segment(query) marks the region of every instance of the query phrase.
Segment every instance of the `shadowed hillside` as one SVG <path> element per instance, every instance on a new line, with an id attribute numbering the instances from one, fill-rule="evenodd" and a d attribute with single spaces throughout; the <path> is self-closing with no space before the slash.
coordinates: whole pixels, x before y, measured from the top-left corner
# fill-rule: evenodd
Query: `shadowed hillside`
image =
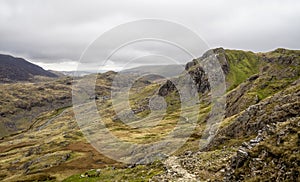
<path id="1" fill-rule="evenodd" d="M 18 58 L 8 55 L 1 55 L 0 53 L 0 82 L 4 83 L 20 81 L 28 81 L 32 80 L 35 76 L 54 77 L 58 76 L 54 74 L 50 72 L 49 72 L 38 66 L 29 62 L 22 58 Z"/>

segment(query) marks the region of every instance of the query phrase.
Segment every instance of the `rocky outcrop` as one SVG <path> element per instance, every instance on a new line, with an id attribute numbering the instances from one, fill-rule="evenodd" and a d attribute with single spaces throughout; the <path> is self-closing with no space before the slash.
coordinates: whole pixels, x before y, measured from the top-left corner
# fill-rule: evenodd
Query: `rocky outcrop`
<path id="1" fill-rule="evenodd" d="M 161 86 L 158 92 L 158 95 L 162 96 L 166 96 L 171 92 L 175 91 L 176 88 L 173 82 L 169 80 L 167 80 L 165 84 Z"/>
<path id="2" fill-rule="evenodd" d="M 195 68 L 188 70 L 188 72 L 193 80 L 197 88 L 197 91 L 200 93 L 205 93 L 205 92 L 210 90 L 210 86 L 207 75 L 206 74 L 204 70 L 201 66 L 196 66 Z"/>
<path id="3" fill-rule="evenodd" d="M 243 181 L 249 179 L 256 181 L 299 181 L 300 156 L 298 155 L 300 151 L 299 145 L 300 135 L 299 137 L 300 125 L 300 117 L 291 118 L 284 122 L 271 125 L 268 125 L 261 130 L 255 139 L 245 142 L 239 149 L 234 157 L 233 156 L 226 170 L 224 181 Z"/>
<path id="4" fill-rule="evenodd" d="M 229 73 L 229 65 L 227 59 L 226 61 L 225 50 L 222 48 L 216 48 L 218 49 L 214 49 L 210 50 L 203 54 L 203 56 L 197 59 L 192 60 L 192 61 L 187 63 L 185 67 L 186 72 L 189 74 L 193 81 L 196 86 L 198 92 L 200 93 L 204 93 L 210 91 L 210 86 L 207 75 L 205 72 L 204 68 L 202 67 L 200 63 L 207 58 L 212 55 L 216 54 L 219 61 L 219 63 L 225 75 Z M 158 94 L 161 96 L 165 96 L 172 92 L 176 88 L 172 82 L 180 82 L 177 80 L 181 78 L 180 77 L 171 81 L 169 80 L 163 85 L 161 87 Z"/>
<path id="5" fill-rule="evenodd" d="M 300 64 L 300 55 L 299 51 L 289 50 L 281 48 L 279 48 L 275 50 L 267 53 L 263 53 L 262 56 L 263 60 L 267 62 L 276 63 L 283 64 L 281 65 L 286 65 L 299 66 Z"/>

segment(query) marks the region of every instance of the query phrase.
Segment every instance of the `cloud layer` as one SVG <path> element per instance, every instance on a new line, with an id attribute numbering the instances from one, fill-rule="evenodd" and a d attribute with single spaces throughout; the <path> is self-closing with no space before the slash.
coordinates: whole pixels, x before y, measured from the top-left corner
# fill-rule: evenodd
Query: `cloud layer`
<path id="1" fill-rule="evenodd" d="M 195 32 L 207 42 L 210 47 L 218 47 L 235 48 L 256 51 L 265 51 L 280 47 L 285 47 L 293 49 L 299 49 L 300 31 L 300 25 L 299 21 L 300 13 L 300 1 L 294 0 L 288 0 L 284 1 L 276 0 L 254 0 L 250 1 L 240 0 L 231 0 L 227 1 L 216 0 L 212 1 L 182 0 L 165 1 L 159 0 L 125 0 L 121 1 L 117 0 L 106 1 L 88 0 L 90 1 L 68 0 L 63 1 L 57 0 L 2 0 L 0 3 L 0 21 L 1 25 L 0 32 L 0 52 L 24 57 L 47 68 L 53 68 L 59 70 L 67 70 L 74 69 L 77 61 L 82 53 L 90 43 L 103 33 L 120 24 L 135 20 L 146 18 L 164 19 L 180 23 L 188 27 Z M 136 48 L 135 52 L 145 51 L 145 46 L 140 49 Z M 178 36 L 175 29 L 172 36 Z"/>

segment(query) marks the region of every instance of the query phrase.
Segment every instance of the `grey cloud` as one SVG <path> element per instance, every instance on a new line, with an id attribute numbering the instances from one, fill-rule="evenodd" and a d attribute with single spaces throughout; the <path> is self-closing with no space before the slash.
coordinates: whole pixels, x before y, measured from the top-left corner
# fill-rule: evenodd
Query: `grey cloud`
<path id="1" fill-rule="evenodd" d="M 299 40 L 300 25 L 298 20 L 300 16 L 300 1 L 294 0 L 288 0 L 284 1 L 276 0 L 255 0 L 251 1 L 239 0 L 221 1 L 223 0 L 207 1 L 188 0 L 182 1 L 178 0 L 168 1 L 155 0 L 151 1 L 146 0 L 102 1 L 93 0 L 89 1 L 71 0 L 64 1 L 56 0 L 2 0 L 0 3 L 0 21 L 1 25 L 0 32 L 0 51 L 18 56 L 22 56 L 36 62 L 53 63 L 58 63 L 64 60 L 77 61 L 88 45 L 100 35 L 117 25 L 131 21 L 146 18 L 151 18 L 164 19 L 180 23 L 187 26 L 197 33 L 212 47 L 222 46 L 228 48 L 232 48 L 245 49 L 255 51 L 264 51 L 280 47 L 285 47 L 295 49 L 300 49 Z M 180 39 L 180 31 L 174 30 L 167 35 Z M 136 48 L 136 52 L 152 51 L 145 45 Z M 109 39 L 105 45 L 110 46 Z M 161 48 L 165 50 L 169 50 L 166 46 Z M 187 43 L 191 40 L 186 40 Z"/>

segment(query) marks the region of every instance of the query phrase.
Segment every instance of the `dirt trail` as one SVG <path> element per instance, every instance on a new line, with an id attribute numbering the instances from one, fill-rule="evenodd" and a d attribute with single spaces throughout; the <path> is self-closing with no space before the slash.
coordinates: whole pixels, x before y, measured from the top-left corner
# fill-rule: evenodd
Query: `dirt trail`
<path id="1" fill-rule="evenodd" d="M 55 120 L 66 113 L 69 109 L 67 108 L 65 108 L 62 112 L 49 119 L 43 124 L 36 129 L 36 131 L 39 131 L 43 129 L 53 122 Z"/>
<path id="2" fill-rule="evenodd" d="M 164 161 L 164 164 L 168 170 L 168 173 L 176 173 L 180 176 L 182 176 L 179 178 L 175 180 L 177 181 L 186 182 L 197 181 L 196 176 L 193 174 L 191 174 L 186 170 L 179 164 L 178 157 L 174 156 L 170 156 L 167 160 Z"/>

